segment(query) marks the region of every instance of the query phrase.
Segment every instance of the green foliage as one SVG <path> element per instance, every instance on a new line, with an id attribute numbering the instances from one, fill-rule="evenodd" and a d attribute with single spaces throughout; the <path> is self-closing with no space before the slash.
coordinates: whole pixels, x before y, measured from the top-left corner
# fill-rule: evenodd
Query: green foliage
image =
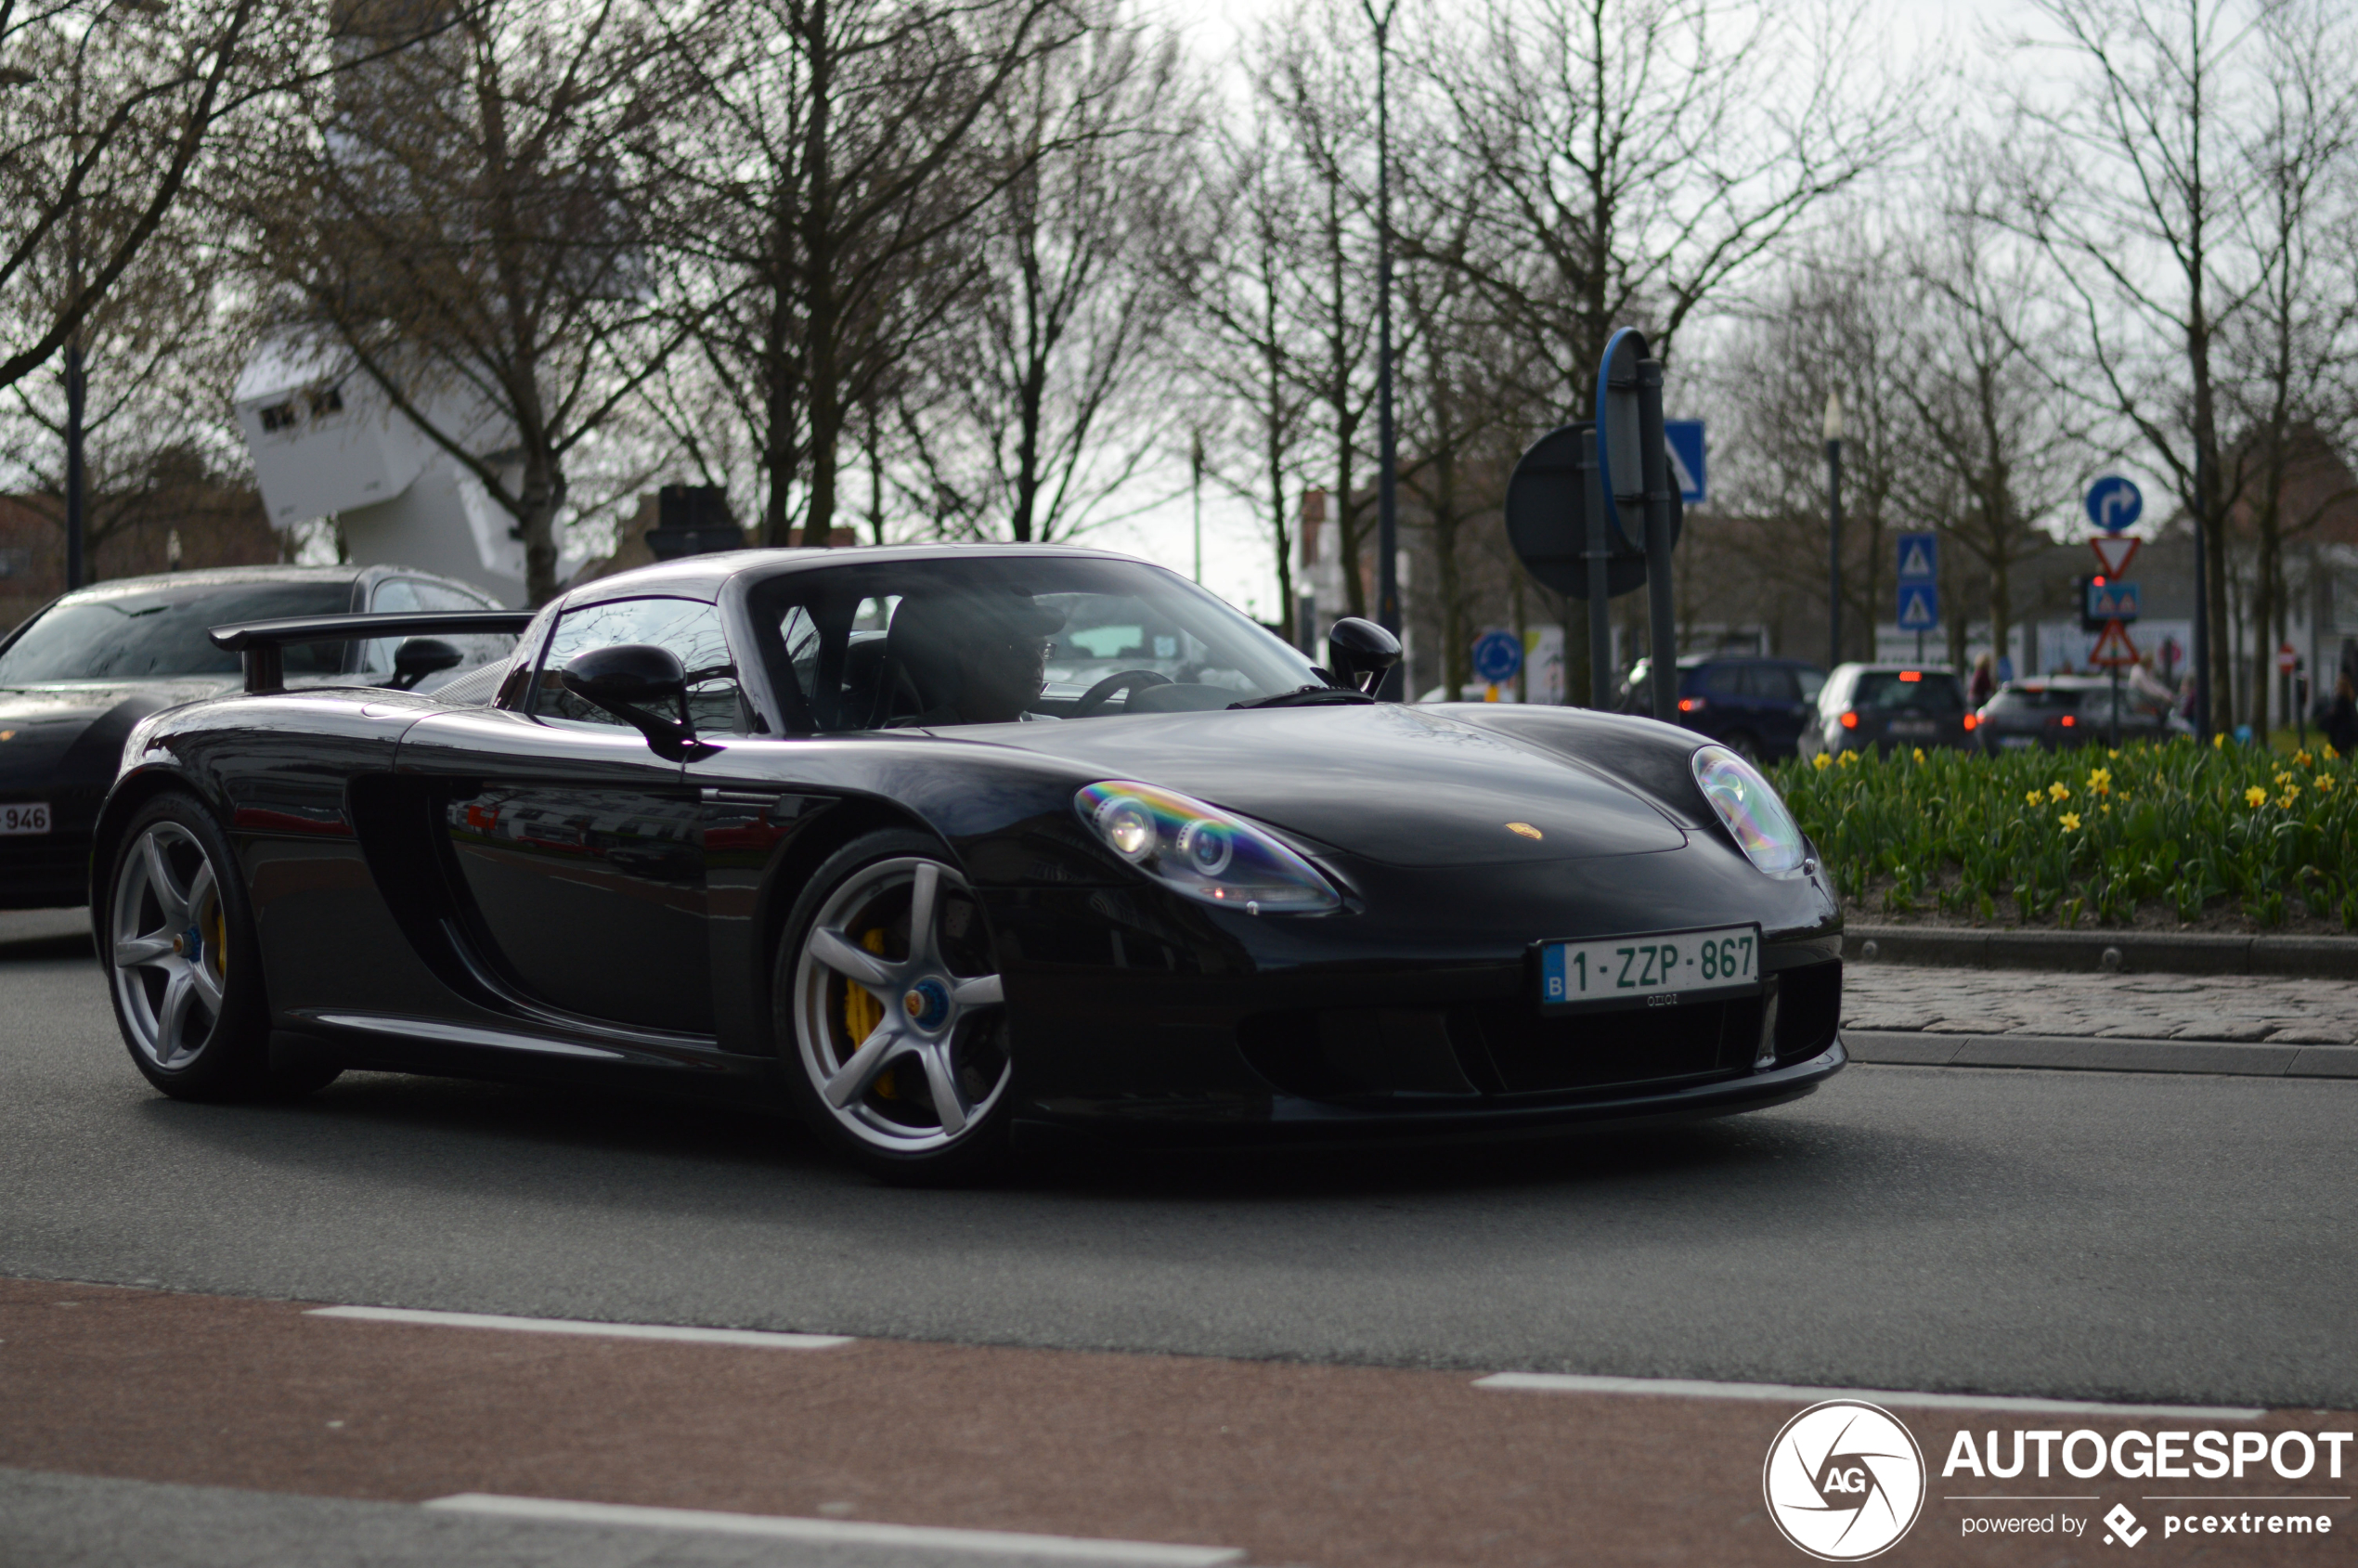
<path id="1" fill-rule="evenodd" d="M 2358 772 L 2326 746 L 2291 756 L 2259 747 L 2207 746 L 2183 739 L 2163 745 L 2076 751 L 1851 753 L 1781 765 L 1772 777 L 1846 895 L 1855 900 L 1880 883 L 1885 912 L 1925 911 L 1956 919 L 1991 921 L 2002 909 L 2018 924 L 2129 924 L 2144 902 L 2160 901 L 2190 923 L 2221 898 L 2265 927 L 2283 925 L 2288 910 L 2304 909 L 2358 930 Z"/>

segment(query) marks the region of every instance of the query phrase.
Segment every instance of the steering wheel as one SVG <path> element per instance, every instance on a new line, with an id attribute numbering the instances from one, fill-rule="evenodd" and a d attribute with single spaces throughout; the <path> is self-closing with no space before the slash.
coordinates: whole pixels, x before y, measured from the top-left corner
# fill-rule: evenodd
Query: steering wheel
<path id="1" fill-rule="evenodd" d="M 1095 714 L 1116 692 L 1141 687 L 1173 683 L 1169 677 L 1152 669 L 1131 669 L 1111 674 L 1092 685 L 1076 702 L 1068 717 L 1077 719 Z"/>

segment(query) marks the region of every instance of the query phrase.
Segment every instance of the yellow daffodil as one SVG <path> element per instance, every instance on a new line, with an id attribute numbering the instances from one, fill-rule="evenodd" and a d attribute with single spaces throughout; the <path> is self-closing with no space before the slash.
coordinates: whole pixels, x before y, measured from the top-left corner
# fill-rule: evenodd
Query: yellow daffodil
<path id="1" fill-rule="evenodd" d="M 2298 765 L 2303 768 L 2309 768 L 2313 766 L 2313 758 L 2312 754 L 2304 749 L 2295 753 L 2295 760 Z"/>
<path id="2" fill-rule="evenodd" d="M 1925 754 L 1921 747 L 1913 748 L 1912 756 L 1914 762 L 1921 764 L 1926 760 Z"/>
<path id="3" fill-rule="evenodd" d="M 2055 782 L 2049 785 L 2047 793 L 2053 800 L 2059 803 L 2070 797 L 2071 793 L 2067 786 L 2060 782 Z"/>
<path id="4" fill-rule="evenodd" d="M 2077 813 L 2066 811 L 2060 814 L 2057 820 L 2062 827 L 2066 831 L 2078 831 L 2081 824 L 2081 819 Z"/>
<path id="5" fill-rule="evenodd" d="M 2111 786 L 2111 771 L 2106 769 L 2097 769 L 2091 771 L 2087 780 L 2087 786 L 2091 792 L 2100 795 L 2109 794 Z"/>
<path id="6" fill-rule="evenodd" d="M 2323 745 L 2323 754 L 2327 761 L 2339 760 L 2339 753 L 2330 743 Z"/>
<path id="7" fill-rule="evenodd" d="M 1813 767 L 1819 771 L 1823 771 L 1832 764 L 1832 758 L 1829 754 L 1820 752 L 1813 758 Z"/>
<path id="8" fill-rule="evenodd" d="M 2213 744 L 2214 749 L 2222 749 L 2227 737 L 2223 731 L 2214 733 Z"/>
<path id="9" fill-rule="evenodd" d="M 2274 782 L 2280 786 L 2290 784 L 2293 781 L 2293 775 L 2287 771 L 2279 771 L 2274 774 Z"/>
<path id="10" fill-rule="evenodd" d="M 2032 807 L 2036 807 L 2043 803 L 2043 797 L 2041 792 L 2034 789 L 2027 793 L 2026 799 L 2026 804 Z"/>
<path id="11" fill-rule="evenodd" d="M 1844 766 L 1851 766 L 1856 764 L 1859 754 L 1854 752 L 1846 752 L 1840 755 L 1840 763 Z"/>
<path id="12" fill-rule="evenodd" d="M 2289 809 L 2297 805 L 2299 797 L 2298 787 L 2288 787 L 2277 801 L 2280 808 Z"/>
<path id="13" fill-rule="evenodd" d="M 2314 781 L 2314 787 L 2321 792 L 2330 794 L 2336 786 L 2334 774 L 2321 773 Z"/>
<path id="14" fill-rule="evenodd" d="M 2248 806 L 2255 809 L 2261 806 L 2267 797 L 2267 792 L 2259 785 L 2251 785 L 2243 794 Z"/>
<path id="15" fill-rule="evenodd" d="M 2109 814 L 2111 808 L 2109 803 L 2100 804 L 2100 810 L 2105 814 Z"/>

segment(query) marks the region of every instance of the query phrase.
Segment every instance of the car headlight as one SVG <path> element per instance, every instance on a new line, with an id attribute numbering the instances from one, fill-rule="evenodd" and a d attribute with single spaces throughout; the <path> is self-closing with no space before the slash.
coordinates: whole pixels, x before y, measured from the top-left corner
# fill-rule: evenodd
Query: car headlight
<path id="1" fill-rule="evenodd" d="M 1694 752 L 1691 764 L 1697 784 L 1739 847 L 1758 869 L 1770 875 L 1785 875 L 1803 868 L 1807 850 L 1802 833 L 1772 786 L 1756 769 L 1724 746 L 1707 745 Z"/>
<path id="2" fill-rule="evenodd" d="M 1174 891 L 1208 904 L 1243 908 L 1247 913 L 1322 913 L 1341 907 L 1338 892 L 1308 862 L 1266 833 L 1228 813 L 1171 791 L 1134 782 L 1100 782 L 1081 789 L 1075 798 L 1075 809 L 1092 830 L 1118 855 Z"/>

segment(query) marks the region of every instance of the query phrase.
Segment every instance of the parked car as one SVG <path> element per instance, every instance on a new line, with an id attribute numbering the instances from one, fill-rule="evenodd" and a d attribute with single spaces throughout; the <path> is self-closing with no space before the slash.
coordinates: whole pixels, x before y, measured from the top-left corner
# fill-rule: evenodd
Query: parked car
<path id="1" fill-rule="evenodd" d="M 1689 655 L 1678 660 L 1678 721 L 1755 761 L 1793 756 L 1826 676 L 1815 667 L 1800 661 L 1767 657 Z M 1643 715 L 1652 713 L 1650 660 L 1639 659 L 1619 691 L 1618 711 Z"/>
<path id="2" fill-rule="evenodd" d="M 1979 720 L 1967 706 L 1963 683 L 1950 671 L 1896 665 L 1846 663 L 1836 667 L 1820 693 L 1813 721 L 1803 735 L 1799 752 L 1805 757 L 1892 747 L 1967 747 Z"/>
<path id="3" fill-rule="evenodd" d="M 498 608 L 495 602 L 469 585 L 402 567 L 277 565 L 194 571 L 109 581 L 60 596 L 0 640 L 0 908 L 71 907 L 87 901 L 91 831 L 126 736 L 136 721 L 161 709 L 238 689 L 240 662 L 208 641 L 207 628 L 227 622 L 363 611 L 475 611 Z M 429 691 L 469 669 L 507 656 L 512 639 L 472 636 L 397 645 L 394 639 L 299 645 L 284 650 L 289 684 L 365 684 Z"/>
<path id="4" fill-rule="evenodd" d="M 2008 681 L 1979 712 L 1976 737 L 1983 749 L 1991 752 L 2037 746 L 2049 750 L 2067 749 L 2112 743 L 2113 687 L 2107 677 L 2057 675 Z M 2118 735 L 2121 741 L 2162 739 L 2175 733 L 2193 733 L 2191 725 L 2178 715 L 2168 694 L 2124 682 L 2120 692 Z"/>

